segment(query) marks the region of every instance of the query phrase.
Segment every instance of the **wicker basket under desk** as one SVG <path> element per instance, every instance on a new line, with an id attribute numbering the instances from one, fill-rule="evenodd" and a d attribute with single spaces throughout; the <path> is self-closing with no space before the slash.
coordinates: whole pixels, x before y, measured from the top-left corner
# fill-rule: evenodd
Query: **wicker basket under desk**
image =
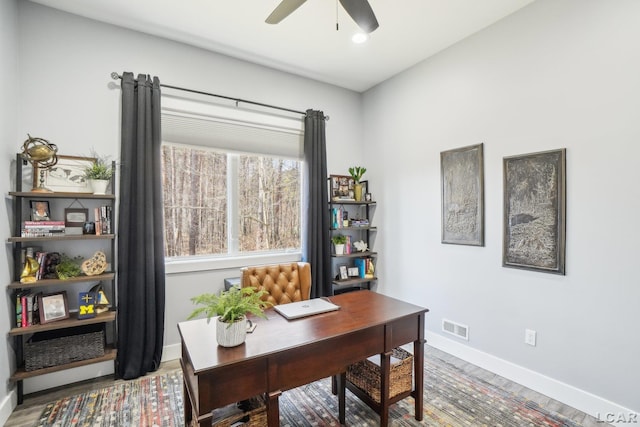
<path id="1" fill-rule="evenodd" d="M 267 415 L 265 402 L 263 396 L 255 396 L 253 398 L 236 403 L 228 405 L 222 408 L 215 409 L 212 413 L 212 427 L 267 427 Z"/>
<path id="2" fill-rule="evenodd" d="M 381 400 L 381 380 L 380 359 L 380 355 L 375 355 L 367 359 L 358 362 L 349 366 L 346 373 L 346 379 L 361 390 L 375 402 L 379 404 Z M 413 354 L 399 347 L 392 349 L 389 388 L 389 398 L 392 398 L 402 393 L 412 391 L 413 369 Z"/>

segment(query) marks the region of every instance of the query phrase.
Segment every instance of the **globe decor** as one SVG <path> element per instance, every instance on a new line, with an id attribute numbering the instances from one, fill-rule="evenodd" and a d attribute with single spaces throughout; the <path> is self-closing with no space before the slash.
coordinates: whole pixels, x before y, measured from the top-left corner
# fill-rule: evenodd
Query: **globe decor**
<path id="1" fill-rule="evenodd" d="M 58 161 L 57 153 L 58 149 L 56 145 L 44 139 L 31 137 L 28 133 L 28 139 L 23 143 L 21 156 L 27 161 L 31 163 L 33 167 L 38 169 L 40 174 L 39 183 L 37 187 L 32 188 L 31 192 L 39 192 L 46 193 L 53 192 L 44 186 L 44 175 L 45 171 L 56 165 Z"/>

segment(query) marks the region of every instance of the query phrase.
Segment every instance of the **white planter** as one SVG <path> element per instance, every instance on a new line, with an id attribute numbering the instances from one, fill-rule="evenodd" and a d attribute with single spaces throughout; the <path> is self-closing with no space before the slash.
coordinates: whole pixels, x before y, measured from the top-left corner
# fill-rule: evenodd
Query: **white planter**
<path id="1" fill-rule="evenodd" d="M 102 195 L 106 194 L 106 190 L 109 183 L 109 180 L 98 180 L 90 179 L 89 182 L 91 186 L 93 193 L 93 194 Z"/>
<path id="2" fill-rule="evenodd" d="M 247 321 L 243 318 L 231 324 L 223 322 L 218 317 L 216 324 L 216 337 L 219 345 L 225 347 L 234 347 L 243 343 L 246 339 Z"/>
<path id="3" fill-rule="evenodd" d="M 334 244 L 335 247 L 335 251 L 336 255 L 342 255 L 344 254 L 344 250 L 345 246 L 344 244 Z"/>

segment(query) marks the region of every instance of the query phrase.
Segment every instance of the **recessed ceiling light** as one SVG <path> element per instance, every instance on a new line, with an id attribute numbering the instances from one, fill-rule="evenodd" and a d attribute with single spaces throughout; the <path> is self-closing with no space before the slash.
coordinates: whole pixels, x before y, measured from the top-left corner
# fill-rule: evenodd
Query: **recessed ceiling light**
<path id="1" fill-rule="evenodd" d="M 352 42 L 358 44 L 359 44 L 363 43 L 367 41 L 369 37 L 368 36 L 366 33 L 357 33 L 352 36 Z"/>

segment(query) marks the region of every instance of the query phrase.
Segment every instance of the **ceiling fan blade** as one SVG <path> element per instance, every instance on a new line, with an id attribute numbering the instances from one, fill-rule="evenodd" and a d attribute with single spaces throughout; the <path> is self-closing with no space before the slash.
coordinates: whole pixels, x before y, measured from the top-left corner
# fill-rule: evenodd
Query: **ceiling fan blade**
<path id="1" fill-rule="evenodd" d="M 379 25 L 375 15 L 368 1 L 369 0 L 339 0 L 343 7 L 361 29 L 368 34 L 377 29 Z"/>
<path id="2" fill-rule="evenodd" d="M 265 22 L 269 24 L 277 24 L 307 1 L 305 0 L 282 0 L 281 2 L 272 12 L 267 18 Z"/>

